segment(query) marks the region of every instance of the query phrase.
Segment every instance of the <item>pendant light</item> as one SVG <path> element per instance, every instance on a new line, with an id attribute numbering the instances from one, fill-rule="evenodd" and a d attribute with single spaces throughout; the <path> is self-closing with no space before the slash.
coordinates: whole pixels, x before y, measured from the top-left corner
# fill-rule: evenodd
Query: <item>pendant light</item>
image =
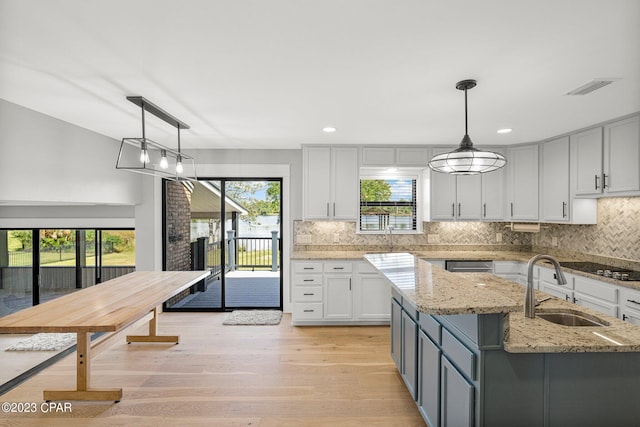
<path id="1" fill-rule="evenodd" d="M 184 129 L 189 129 L 188 125 L 179 120 L 148 100 L 140 96 L 131 96 L 126 98 L 141 108 L 142 138 L 123 138 L 115 168 L 161 177 L 172 180 L 180 181 L 197 179 L 195 164 L 195 159 L 181 151 L 180 131 Z M 146 112 L 150 113 L 177 129 L 177 150 L 172 149 L 150 139 L 146 135 Z M 131 146 L 135 147 L 137 159 L 134 163 L 132 159 L 133 152 Z"/>
<path id="2" fill-rule="evenodd" d="M 474 88 L 477 84 L 476 80 L 469 79 L 461 81 L 456 84 L 456 89 L 464 91 L 465 97 L 465 134 L 460 144 L 459 148 L 450 152 L 435 155 L 428 164 L 431 169 L 437 172 L 458 175 L 470 175 L 490 172 L 498 169 L 506 165 L 506 160 L 503 155 L 495 152 L 481 150 L 474 148 L 468 133 L 467 100 L 467 90 Z"/>

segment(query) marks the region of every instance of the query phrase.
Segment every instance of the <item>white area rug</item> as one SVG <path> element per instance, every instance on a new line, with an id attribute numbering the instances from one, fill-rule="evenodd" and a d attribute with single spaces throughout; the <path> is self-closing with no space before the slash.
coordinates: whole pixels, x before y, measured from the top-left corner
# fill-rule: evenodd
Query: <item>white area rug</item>
<path id="1" fill-rule="evenodd" d="M 276 325 L 280 323 L 282 316 L 282 312 L 278 310 L 235 310 L 227 315 L 222 325 Z"/>
<path id="2" fill-rule="evenodd" d="M 76 343 L 76 333 L 39 333 L 6 348 L 6 351 L 58 351 Z"/>

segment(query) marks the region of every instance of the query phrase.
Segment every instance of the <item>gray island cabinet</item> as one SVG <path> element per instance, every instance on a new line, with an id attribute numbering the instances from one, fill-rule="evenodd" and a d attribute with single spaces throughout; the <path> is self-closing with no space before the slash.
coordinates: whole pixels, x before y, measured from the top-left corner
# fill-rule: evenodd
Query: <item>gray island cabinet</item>
<path id="1" fill-rule="evenodd" d="M 539 318 L 529 319 L 523 316 L 524 291 L 521 286 L 487 273 L 450 273 L 409 254 L 371 254 L 364 257 L 388 279 L 392 288 L 391 313 L 391 356 L 427 424 L 431 426 L 638 426 L 640 422 L 636 405 L 640 398 L 640 328 L 601 314 L 596 315 L 608 325 L 597 327 L 571 327 L 554 324 Z M 542 311 L 573 310 L 578 306 L 553 298 L 540 305 Z M 591 314 L 590 310 L 579 307 L 580 312 Z"/>

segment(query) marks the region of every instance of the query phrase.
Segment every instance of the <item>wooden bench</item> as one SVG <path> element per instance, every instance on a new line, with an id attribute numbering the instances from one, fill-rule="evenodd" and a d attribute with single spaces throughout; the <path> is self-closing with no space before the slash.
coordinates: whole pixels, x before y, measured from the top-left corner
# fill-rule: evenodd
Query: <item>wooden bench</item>
<path id="1" fill-rule="evenodd" d="M 165 301 L 208 276 L 210 271 L 172 271 L 170 272 L 134 272 L 15 313 L 0 318 L 0 333 L 77 333 L 77 369 L 76 390 L 44 390 L 44 400 L 100 400 L 119 401 L 122 396 L 122 389 L 96 389 L 90 387 L 90 363 L 91 335 L 96 332 L 105 332 L 112 336 L 116 333 L 151 314 L 148 335 L 135 335 L 127 336 L 127 342 L 161 342 L 178 343 L 179 336 L 163 336 L 157 334 L 157 320 L 158 308 Z"/>

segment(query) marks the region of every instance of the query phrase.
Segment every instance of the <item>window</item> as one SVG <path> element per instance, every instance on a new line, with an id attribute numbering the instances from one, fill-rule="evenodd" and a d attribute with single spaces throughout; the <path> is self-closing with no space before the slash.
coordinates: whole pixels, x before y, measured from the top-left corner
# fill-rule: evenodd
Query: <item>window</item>
<path id="1" fill-rule="evenodd" d="M 360 181 L 360 205 L 359 230 L 365 232 L 383 232 L 389 227 L 398 231 L 415 232 L 419 231 L 417 190 L 418 182 L 417 177 L 362 177 Z"/>

